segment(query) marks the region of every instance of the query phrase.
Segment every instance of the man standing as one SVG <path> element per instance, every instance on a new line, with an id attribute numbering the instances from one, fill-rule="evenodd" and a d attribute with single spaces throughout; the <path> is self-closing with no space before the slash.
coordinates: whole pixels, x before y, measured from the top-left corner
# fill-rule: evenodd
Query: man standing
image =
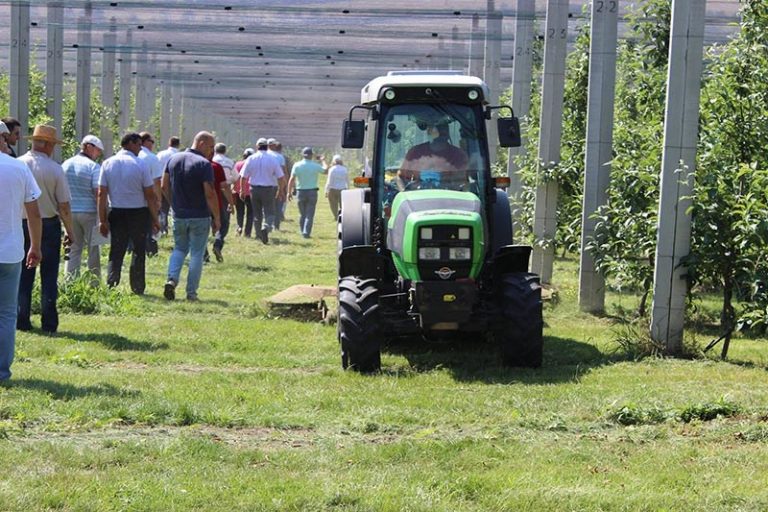
<path id="1" fill-rule="evenodd" d="M 10 368 L 14 357 L 19 286 L 24 256 L 24 237 L 21 215 L 22 210 L 26 212 L 29 237 L 29 247 L 26 257 L 26 268 L 34 268 L 40 262 L 42 225 L 37 200 L 40 196 L 41 191 L 29 169 L 25 164 L 0 151 L 0 382 L 11 378 Z M 6 126 L 0 122 L 0 127 Z"/>
<path id="2" fill-rule="evenodd" d="M 234 202 L 231 191 L 231 187 L 227 180 L 226 172 L 223 166 L 213 159 L 211 162 L 214 174 L 214 188 L 216 192 L 217 202 L 217 206 L 219 211 L 220 225 L 218 230 L 214 230 L 214 235 L 213 252 L 218 262 L 223 262 L 223 256 L 222 252 L 224 245 L 225 238 L 228 233 L 230 222 L 230 212 L 234 206 Z"/>
<path id="3" fill-rule="evenodd" d="M 157 156 L 152 152 L 155 142 L 153 136 L 148 132 L 140 132 L 142 146 L 138 156 L 149 168 L 153 181 L 153 186 L 156 198 L 156 207 L 158 212 L 160 211 L 162 199 L 161 186 L 161 180 L 163 172 L 163 168 Z M 148 225 L 147 233 L 146 250 L 147 257 L 157 255 L 158 249 L 157 241 L 153 236 L 151 225 Z"/>
<path id="4" fill-rule="evenodd" d="M 29 167 L 40 189 L 39 208 L 42 219 L 42 232 L 41 247 L 42 261 L 40 266 L 41 284 L 41 329 L 48 333 L 55 333 L 58 328 L 58 314 L 57 310 L 58 286 L 57 282 L 59 270 L 61 242 L 61 227 L 63 222 L 67 237 L 71 240 L 73 236 L 70 201 L 71 197 L 69 187 L 61 165 L 51 159 L 55 146 L 61 143 L 54 127 L 43 125 L 36 125 L 32 137 L 32 149 L 18 159 Z M 32 330 L 30 318 L 32 293 L 35 276 L 35 267 L 23 269 L 19 289 L 17 324 L 18 330 Z M 23 223 L 25 242 L 25 251 L 29 250 L 31 242 L 26 219 Z"/>
<path id="5" fill-rule="evenodd" d="M 145 273 L 146 243 L 148 226 L 159 229 L 157 217 L 157 202 L 149 168 L 137 158 L 142 146 L 141 137 L 138 133 L 128 133 L 121 140 L 122 149 L 115 155 L 104 162 L 100 174 L 98 200 L 99 228 L 102 235 L 107 236 L 111 231 L 111 243 L 109 257 L 107 283 L 112 288 L 120 283 L 122 266 L 129 239 L 134 244 L 130 268 L 130 285 L 134 294 L 141 295 L 145 292 Z M 110 208 L 109 215 L 107 211 L 108 201 Z"/>
<path id="6" fill-rule="evenodd" d="M 93 230 L 97 228 L 98 221 L 97 208 L 98 183 L 100 171 L 100 166 L 96 161 L 101 155 L 104 148 L 101 140 L 93 135 L 88 135 L 82 139 L 80 153 L 65 161 L 62 165 L 70 190 L 72 197 L 71 207 L 73 228 L 69 258 L 65 263 L 65 272 L 68 277 L 78 276 L 84 247 L 88 246 L 88 255 L 87 266 L 96 281 L 100 280 L 100 250 L 98 245 L 94 246 L 91 242 Z"/>
<path id="7" fill-rule="evenodd" d="M 268 153 L 279 159 L 284 176 L 288 176 L 290 171 L 285 157 L 281 151 L 282 146 L 281 146 L 280 142 L 273 138 L 269 138 L 267 142 L 268 146 Z M 283 190 L 279 190 L 275 203 L 275 215 L 274 228 L 279 231 L 281 223 L 284 219 L 284 215 L 287 198 L 287 194 Z"/>
<path id="8" fill-rule="evenodd" d="M 222 143 L 217 143 L 214 149 L 215 153 L 212 161 L 222 166 L 225 173 L 227 183 L 231 185 L 235 182 L 238 176 L 234 170 L 234 161 L 226 156 L 227 146 Z"/>
<path id="9" fill-rule="evenodd" d="M 10 133 L 6 136 L 6 140 L 8 147 L 8 153 L 11 157 L 16 158 L 17 156 L 13 147 L 11 146 L 15 146 L 18 141 L 20 137 L 21 129 L 21 125 L 19 121 L 12 117 L 2 118 L 2 121 L 6 126 L 9 132 Z"/>
<path id="10" fill-rule="evenodd" d="M 247 180 L 251 188 L 251 199 L 253 207 L 255 227 L 261 240 L 264 244 L 268 244 L 268 233 L 273 229 L 276 215 L 275 206 L 276 199 L 284 199 L 285 176 L 279 159 L 267 152 L 268 146 L 267 139 L 261 137 L 257 142 L 257 151 L 246 160 L 240 175 Z"/>
<path id="11" fill-rule="evenodd" d="M 167 163 L 173 155 L 179 152 L 180 141 L 179 137 L 173 136 L 169 138 L 168 144 L 168 148 L 158 153 L 157 157 L 160 162 L 161 168 L 163 171 Z M 158 215 L 161 227 L 161 232 L 166 235 L 168 231 L 168 217 L 170 209 L 170 206 L 164 196 L 161 199 L 162 203 Z"/>
<path id="12" fill-rule="evenodd" d="M 168 269 L 168 277 L 164 289 L 164 295 L 167 300 L 175 300 L 175 288 L 179 283 L 181 270 L 187 255 L 190 257 L 186 288 L 187 300 L 198 300 L 198 291 L 203 265 L 203 256 L 211 227 L 216 231 L 220 224 L 219 212 L 214 185 L 213 169 L 209 160 L 213 155 L 215 139 L 209 132 L 201 132 L 196 135 L 191 149 L 173 156 L 166 165 L 162 181 L 163 194 L 172 206 L 174 218 L 173 228 L 174 248 L 169 260 Z M 211 225 L 211 215 L 214 219 Z"/>
<path id="13" fill-rule="evenodd" d="M 304 238 L 310 238 L 313 225 L 313 221 L 318 197 L 318 180 L 319 174 L 323 174 L 327 172 L 327 167 L 325 164 L 321 165 L 313 161 L 313 151 L 311 147 L 306 147 L 301 151 L 304 159 L 293 166 L 288 186 L 291 196 L 296 190 L 298 207 L 300 215 L 299 224 L 299 228 L 301 233 Z M 320 155 L 320 161 L 324 163 L 324 157 Z"/>
<path id="14" fill-rule="evenodd" d="M 156 155 L 161 165 L 161 168 L 165 169 L 165 165 L 171 157 L 175 154 L 179 152 L 180 141 L 179 137 L 173 136 L 169 138 L 168 145 L 166 149 L 161 151 Z"/>

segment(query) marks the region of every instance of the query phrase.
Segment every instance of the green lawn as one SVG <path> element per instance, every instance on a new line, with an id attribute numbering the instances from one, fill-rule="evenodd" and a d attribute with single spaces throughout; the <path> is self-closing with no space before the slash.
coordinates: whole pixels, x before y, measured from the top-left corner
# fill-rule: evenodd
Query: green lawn
<path id="1" fill-rule="evenodd" d="M 161 295 L 171 243 L 164 238 L 160 257 L 149 260 L 147 297 L 127 299 L 119 316 L 63 314 L 58 336 L 19 332 L 13 381 L 0 390 L 0 511 L 75 510 L 227 510 L 553 511 L 584 510 L 768 510 L 768 342 L 739 336 L 731 346 L 731 363 L 707 359 L 628 359 L 615 351 L 618 326 L 611 315 L 636 303 L 637 297 L 609 295 L 609 315 L 599 318 L 577 312 L 576 260 L 559 260 L 556 270 L 558 301 L 545 306 L 545 365 L 540 371 L 500 368 L 493 347 L 479 341 L 448 345 L 395 345 L 384 351 L 382 374 L 367 376 L 341 371 L 334 326 L 270 317 L 263 299 L 295 283 L 335 284 L 335 226 L 325 203 L 319 204 L 315 236 L 309 241 L 299 237 L 294 204 L 282 232 L 273 235 L 270 245 L 231 236 L 224 252 L 225 262 L 205 265 L 199 303 L 166 302 Z M 700 345 L 712 338 L 709 332 L 694 335 Z"/>

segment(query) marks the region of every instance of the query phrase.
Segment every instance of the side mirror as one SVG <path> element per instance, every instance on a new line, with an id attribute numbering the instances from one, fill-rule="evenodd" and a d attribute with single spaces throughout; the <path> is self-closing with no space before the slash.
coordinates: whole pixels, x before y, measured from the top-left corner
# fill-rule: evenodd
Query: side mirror
<path id="1" fill-rule="evenodd" d="M 520 147 L 522 143 L 520 129 L 519 121 L 517 117 L 511 117 L 507 118 L 498 118 L 497 120 L 499 143 L 501 147 Z"/>
<path id="2" fill-rule="evenodd" d="M 345 120 L 343 123 L 342 138 L 342 148 L 355 149 L 363 148 L 365 131 L 365 121 L 361 120 Z"/>

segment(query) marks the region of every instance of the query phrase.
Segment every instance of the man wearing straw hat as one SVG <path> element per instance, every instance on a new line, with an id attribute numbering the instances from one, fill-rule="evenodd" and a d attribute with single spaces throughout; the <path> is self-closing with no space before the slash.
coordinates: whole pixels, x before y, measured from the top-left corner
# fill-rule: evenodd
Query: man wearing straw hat
<path id="1" fill-rule="evenodd" d="M 5 138 L 2 134 L 9 131 L 4 123 L 0 122 L 0 382 L 9 379 L 11 375 L 10 368 L 14 357 L 19 284 L 22 267 L 34 268 L 40 260 L 41 223 L 37 200 L 40 195 L 40 190 L 28 167 L 23 163 L 11 157 L 4 152 Z M 30 236 L 29 247 L 26 257 L 23 251 L 24 243 L 21 215 L 22 210 L 26 211 Z"/>
<path id="2" fill-rule="evenodd" d="M 38 202 L 42 221 L 42 235 L 41 246 L 42 260 L 40 265 L 41 287 L 41 327 L 44 332 L 53 333 L 57 331 L 59 322 L 57 309 L 58 287 L 57 282 L 59 270 L 62 222 L 67 235 L 65 242 L 72 239 L 71 198 L 69 186 L 61 165 L 51 158 L 56 145 L 63 142 L 58 139 L 56 128 L 45 125 L 37 125 L 29 138 L 32 142 L 32 148 L 18 159 L 29 167 L 41 191 Z M 17 330 L 31 330 L 32 326 L 30 318 L 32 291 L 35 278 L 35 268 L 23 268 L 19 289 Z M 30 240 L 26 217 L 24 213 L 23 227 L 25 240 L 25 252 L 30 249 Z"/>

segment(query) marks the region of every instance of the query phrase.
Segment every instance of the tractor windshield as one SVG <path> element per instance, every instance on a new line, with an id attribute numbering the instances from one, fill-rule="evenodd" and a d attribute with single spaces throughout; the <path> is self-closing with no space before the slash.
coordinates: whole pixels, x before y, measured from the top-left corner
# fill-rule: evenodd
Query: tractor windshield
<path id="1" fill-rule="evenodd" d="M 395 194 L 404 191 L 430 189 L 444 189 L 473 192 L 482 199 L 486 169 L 485 154 L 481 149 L 482 112 L 468 105 L 448 104 L 405 104 L 389 107 L 380 120 L 379 141 L 379 168 L 384 171 L 378 175 L 381 205 L 386 217 Z"/>

